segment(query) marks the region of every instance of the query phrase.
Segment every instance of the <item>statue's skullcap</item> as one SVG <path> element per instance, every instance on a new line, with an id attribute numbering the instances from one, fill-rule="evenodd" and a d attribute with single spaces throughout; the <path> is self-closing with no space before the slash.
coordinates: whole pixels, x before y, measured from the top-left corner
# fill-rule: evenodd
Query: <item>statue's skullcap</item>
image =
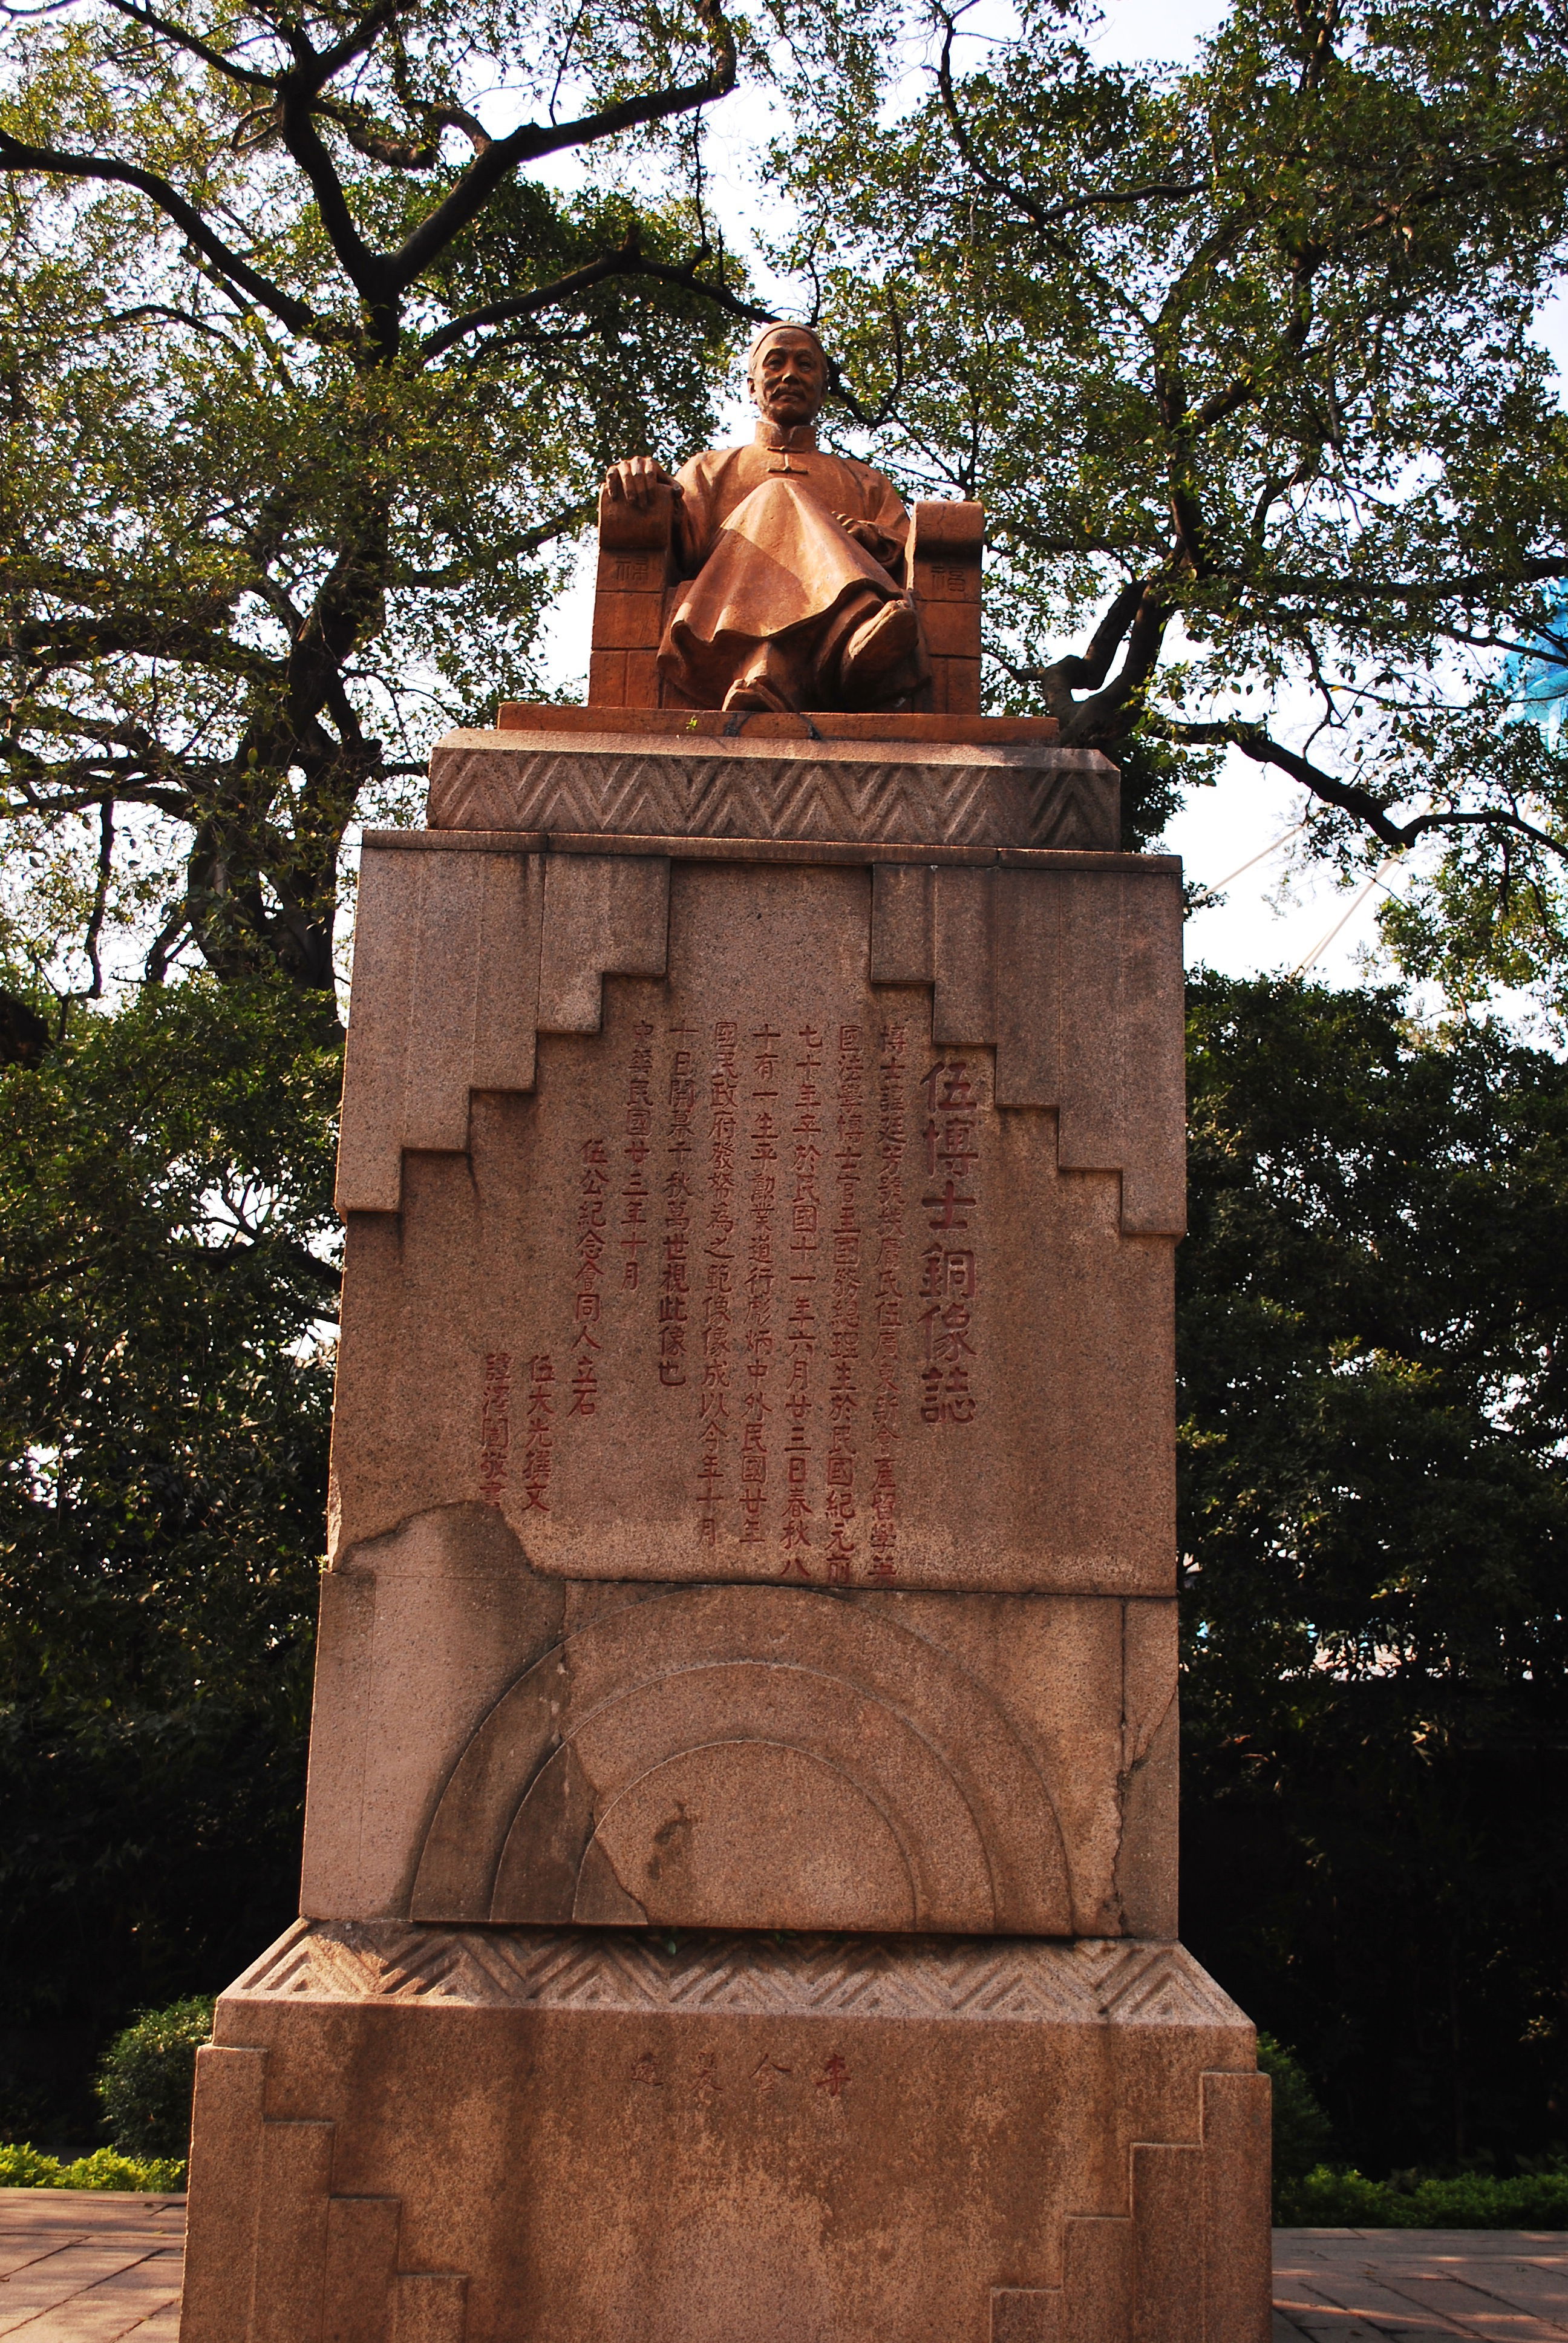
<path id="1" fill-rule="evenodd" d="M 788 333 L 804 336 L 814 344 L 827 367 L 827 355 L 819 337 L 810 327 L 786 321 L 773 321 L 760 328 L 754 337 L 748 353 L 747 374 L 750 379 L 762 351 L 769 340 L 781 334 Z"/>

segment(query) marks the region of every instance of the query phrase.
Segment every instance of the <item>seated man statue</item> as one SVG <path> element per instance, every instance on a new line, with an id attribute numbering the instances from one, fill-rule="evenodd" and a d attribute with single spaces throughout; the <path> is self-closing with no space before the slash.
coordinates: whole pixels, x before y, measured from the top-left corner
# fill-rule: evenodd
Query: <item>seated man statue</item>
<path id="1" fill-rule="evenodd" d="M 751 445 L 696 455 L 671 481 L 653 458 L 640 456 L 610 468 L 606 494 L 646 508 L 658 484 L 673 490 L 676 560 L 686 585 L 677 599 L 658 651 L 659 673 L 688 705 L 737 710 L 889 709 L 919 688 L 930 672 L 907 578 L 908 516 L 890 480 L 869 465 L 819 450 L 813 427 L 828 387 L 828 365 L 821 343 L 808 327 L 772 325 L 758 334 L 749 356 L 748 384 L 761 417 Z"/>

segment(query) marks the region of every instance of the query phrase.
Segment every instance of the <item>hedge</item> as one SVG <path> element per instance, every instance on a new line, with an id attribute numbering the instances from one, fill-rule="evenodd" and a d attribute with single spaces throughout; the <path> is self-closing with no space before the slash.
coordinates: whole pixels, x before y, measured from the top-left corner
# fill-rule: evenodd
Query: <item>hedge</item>
<path id="1" fill-rule="evenodd" d="M 25 2144 L 0 2145 L 0 2187 L 57 2188 L 174 2194 L 185 2187 L 186 2166 L 183 2159 L 131 2157 L 106 2147 L 66 2164 Z"/>
<path id="2" fill-rule="evenodd" d="M 1454 2229 L 1477 2228 L 1542 2230 L 1568 2228 L 1568 2171 L 1546 2171 L 1505 2178 L 1470 2173 L 1453 2178 L 1412 2177 L 1407 2181 L 1373 2181 L 1356 2171 L 1320 2166 L 1276 2191 L 1275 2220 L 1282 2226 Z"/>

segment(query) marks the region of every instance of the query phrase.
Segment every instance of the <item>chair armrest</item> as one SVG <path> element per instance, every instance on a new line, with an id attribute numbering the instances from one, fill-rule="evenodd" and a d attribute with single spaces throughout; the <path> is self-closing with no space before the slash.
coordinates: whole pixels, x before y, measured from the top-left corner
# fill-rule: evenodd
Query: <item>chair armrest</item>
<path id="1" fill-rule="evenodd" d="M 930 500 L 915 504 L 910 547 L 910 581 L 920 616 L 932 667 L 931 704 L 937 713 L 978 714 L 980 705 L 981 561 L 984 536 L 984 509 L 977 502 Z"/>

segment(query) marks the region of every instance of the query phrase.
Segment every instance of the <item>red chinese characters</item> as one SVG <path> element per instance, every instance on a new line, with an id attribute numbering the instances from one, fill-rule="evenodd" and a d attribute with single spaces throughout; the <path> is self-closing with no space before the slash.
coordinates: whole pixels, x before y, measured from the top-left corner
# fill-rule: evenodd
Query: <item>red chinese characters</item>
<path id="1" fill-rule="evenodd" d="M 900 1023 L 883 1029 L 877 1069 L 877 1254 L 873 1303 L 875 1324 L 875 1385 L 872 1410 L 872 1466 L 869 1581 L 886 1584 L 896 1578 L 898 1534 L 895 1452 L 900 1437 L 900 1352 L 904 1299 L 905 1209 L 903 1167 L 909 1142 L 907 1082 L 908 1027 Z"/>
<path id="2" fill-rule="evenodd" d="M 528 1509 L 548 1513 L 548 1493 L 553 1462 L 555 1403 L 552 1388 L 557 1377 L 550 1354 L 541 1353 L 529 1359 L 527 1430 L 523 1477 Z"/>
<path id="3" fill-rule="evenodd" d="M 808 1551 L 812 1544 L 810 1403 L 812 1363 L 818 1339 L 817 1300 L 822 1209 L 819 1183 L 822 1154 L 822 1100 L 819 1079 L 822 1070 L 823 1031 L 808 1024 L 798 1030 L 796 1098 L 791 1121 L 791 1182 L 789 1200 L 789 1303 L 785 1334 L 790 1367 L 783 1406 L 789 1423 L 785 1443 L 786 1485 L 782 1575 L 809 1579 Z"/>
<path id="4" fill-rule="evenodd" d="M 571 1414 L 587 1416 L 596 1413 L 598 1401 L 598 1363 L 601 1348 L 599 1331 L 602 1315 L 600 1292 L 606 1245 L 606 1191 L 609 1177 L 608 1151 L 602 1137 L 586 1141 L 582 1146 L 576 1241 L 577 1280 L 573 1303 Z"/>
<path id="5" fill-rule="evenodd" d="M 690 1160 L 694 1145 L 692 1124 L 696 1101 L 693 1051 L 678 1041 L 672 1053 L 668 1089 L 669 1125 L 658 1298 L 658 1373 L 663 1385 L 682 1385 L 687 1381 L 686 1358 L 689 1296 Z M 671 1029 L 678 1037 L 695 1031 L 690 1028 Z"/>
<path id="6" fill-rule="evenodd" d="M 479 1482 L 482 1502 L 498 1506 L 508 1482 L 510 1433 L 511 1353 L 498 1351 L 485 1355 L 482 1388 Z"/>
<path id="7" fill-rule="evenodd" d="M 977 1292 L 977 1131 L 981 1102 L 974 1085 L 979 1068 L 969 1060 L 939 1062 L 925 1078 L 927 1117 L 922 1131 L 928 1186 L 921 1200 L 929 1231 L 922 1254 L 920 1322 L 923 1338 L 920 1413 L 924 1422 L 962 1424 L 974 1421 L 977 1403 L 970 1376 L 976 1358 L 974 1304 Z"/>
<path id="8" fill-rule="evenodd" d="M 652 1068 L 652 1022 L 638 1021 L 633 1026 L 634 1043 L 628 1060 L 622 1153 L 626 1181 L 620 1192 L 620 1232 L 618 1243 L 622 1257 L 621 1291 L 636 1292 L 640 1283 L 640 1254 L 646 1247 L 649 1189 L 645 1169 L 651 1151 L 653 1115 L 650 1092 Z"/>
<path id="9" fill-rule="evenodd" d="M 864 1101 L 866 1068 L 859 1027 L 839 1024 L 836 1034 L 835 1208 L 831 1234 L 831 1292 L 829 1327 L 829 1423 L 825 1506 L 829 1531 L 827 1574 L 830 1582 L 849 1583 L 859 1550 L 856 1535 L 856 1419 L 859 1412 L 859 1336 L 861 1285 L 861 1241 L 859 1198 L 864 1170 Z"/>
<path id="10" fill-rule="evenodd" d="M 749 1544 L 764 1543 L 769 1476 L 768 1431 L 769 1372 L 774 1351 L 775 1227 L 779 1156 L 779 1031 L 764 1023 L 749 1033 L 752 1078 L 749 1131 L 748 1232 L 744 1327 L 746 1390 L 744 1394 L 740 1463 L 741 1542 Z"/>
<path id="11" fill-rule="evenodd" d="M 849 2064 L 835 2051 L 825 2062 L 821 2074 L 816 2077 L 815 2087 L 826 2093 L 830 2099 L 837 2100 L 842 2096 L 849 2075 Z"/>
<path id="12" fill-rule="evenodd" d="M 736 1149 L 739 1025 L 728 1020 L 715 1023 L 709 1081 L 709 1203 L 703 1301 L 699 1538 L 710 1546 L 718 1542 L 717 1503 L 724 1493 L 722 1444 L 729 1436 L 730 1344 L 733 1317 Z"/>

